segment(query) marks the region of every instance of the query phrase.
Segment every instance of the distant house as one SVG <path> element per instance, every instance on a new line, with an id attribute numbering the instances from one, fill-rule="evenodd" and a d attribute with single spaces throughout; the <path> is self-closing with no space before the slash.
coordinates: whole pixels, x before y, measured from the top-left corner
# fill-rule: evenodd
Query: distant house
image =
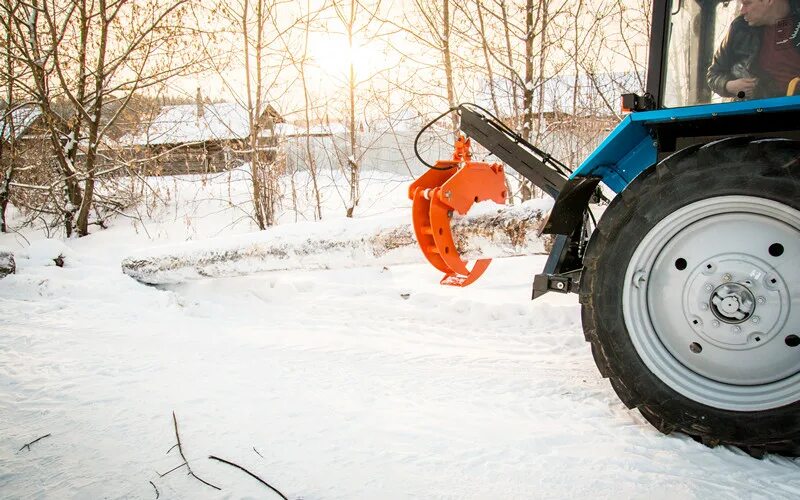
<path id="1" fill-rule="evenodd" d="M 41 123 L 42 114 L 40 108 L 36 105 L 32 104 L 20 105 L 22 106 L 11 107 L 10 111 L 5 107 L 0 109 L 0 139 L 4 144 L 12 140 L 18 143 L 18 147 L 22 148 L 25 142 L 29 143 L 42 138 L 43 130 Z"/>
<path id="2" fill-rule="evenodd" d="M 199 103 L 193 104 L 163 106 L 158 114 L 150 123 L 146 123 L 141 133 L 125 136 L 118 142 L 133 158 L 148 159 L 148 173 L 166 175 L 223 171 L 249 161 L 250 149 L 249 138 L 250 132 L 247 108 L 237 103 Z M 285 121 L 272 106 L 268 105 L 257 121 L 262 131 L 257 141 L 257 148 L 267 161 L 275 156 L 275 144 L 274 126 Z"/>
<path id="3" fill-rule="evenodd" d="M 10 106 L 0 110 L 0 169 L 5 170 L 8 166 L 21 167 L 35 167 L 16 172 L 15 176 L 18 181 L 36 184 L 42 168 L 47 168 L 52 159 L 52 146 L 49 129 L 44 122 L 42 111 L 37 104 L 23 104 Z"/>

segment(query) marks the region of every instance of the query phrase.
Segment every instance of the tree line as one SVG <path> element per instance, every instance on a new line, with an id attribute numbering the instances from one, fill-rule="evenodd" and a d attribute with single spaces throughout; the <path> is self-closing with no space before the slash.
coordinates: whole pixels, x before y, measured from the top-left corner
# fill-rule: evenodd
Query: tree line
<path id="1" fill-rule="evenodd" d="M 618 103 L 611 98 L 620 85 L 642 89 L 651 5 L 646 1 L 598 0 L 442 0 L 428 1 L 350 0 L 244 0 L 195 2 L 177 0 L 0 0 L 0 138 L 0 231 L 7 231 L 6 215 L 9 202 L 27 216 L 22 223 L 43 225 L 66 236 L 82 236 L 139 202 L 145 163 L 112 156 L 116 140 L 151 120 L 162 104 L 194 102 L 186 89 L 188 81 L 217 80 L 226 100 L 234 100 L 247 110 L 249 129 L 246 150 L 252 195 L 245 209 L 259 229 L 274 225 L 284 199 L 302 189 L 313 199 L 315 220 L 323 217 L 319 177 L 325 167 L 336 170 L 346 182 L 345 215 L 356 215 L 360 199 L 362 161 L 371 144 L 361 124 L 380 118 L 392 123 L 411 116 L 418 125 L 462 101 L 480 102 L 532 143 L 545 144 L 556 129 L 570 130 L 563 160 L 575 165 L 591 146 L 592 130 L 576 133 L 581 127 L 596 128 L 618 119 Z M 269 104 L 302 130 L 324 123 L 343 123 L 347 140 L 331 165 L 316 165 L 311 135 L 305 134 L 307 185 L 295 186 L 287 193 L 281 178 L 295 178 L 282 162 L 259 154 L 259 139 L 264 132 L 260 117 Z M 32 155 L 11 132 L 24 109 L 35 109 L 47 147 Z M 341 71 L 325 75 L 314 41 L 339 39 L 352 56 L 341 59 Z M 536 194 L 524 181 L 512 179 L 514 198 L 525 200 Z M 453 113 L 439 130 L 442 140 L 449 141 L 459 126 Z M 547 94 L 554 82 L 568 82 L 568 96 Z M 378 56 L 369 65 L 358 60 L 359 46 Z"/>

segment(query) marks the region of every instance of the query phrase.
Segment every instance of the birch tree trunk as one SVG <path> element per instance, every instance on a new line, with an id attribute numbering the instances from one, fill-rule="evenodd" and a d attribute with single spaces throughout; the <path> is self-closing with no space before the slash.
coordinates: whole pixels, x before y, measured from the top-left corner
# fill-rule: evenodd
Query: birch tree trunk
<path id="1" fill-rule="evenodd" d="M 347 217 L 352 218 L 360 197 L 359 190 L 360 177 L 357 146 L 358 142 L 357 137 L 358 129 L 355 118 L 356 98 L 356 79 L 354 61 L 353 62 L 354 52 L 353 33 L 355 26 L 357 3 L 351 0 L 349 5 L 350 9 L 346 24 L 348 47 L 350 52 L 348 72 L 348 87 L 349 97 L 348 101 L 349 125 L 349 150 L 348 161 L 350 176 L 350 194 L 349 205 L 346 212 Z"/>
<path id="2" fill-rule="evenodd" d="M 310 132 L 311 128 L 311 102 L 306 71 L 306 62 L 308 55 L 310 26 L 311 22 L 311 10 L 310 1 L 307 1 L 306 19 L 304 24 L 303 43 L 303 52 L 300 61 L 296 62 L 300 73 L 300 77 L 303 89 L 304 109 L 304 121 L 306 133 L 304 137 L 304 142 L 308 168 L 312 183 L 313 194 L 315 203 L 314 210 L 314 214 L 315 220 L 322 220 L 321 194 L 318 181 L 316 160 L 312 146 L 312 140 Z M 293 196 L 297 196 L 296 195 L 293 188 Z"/>

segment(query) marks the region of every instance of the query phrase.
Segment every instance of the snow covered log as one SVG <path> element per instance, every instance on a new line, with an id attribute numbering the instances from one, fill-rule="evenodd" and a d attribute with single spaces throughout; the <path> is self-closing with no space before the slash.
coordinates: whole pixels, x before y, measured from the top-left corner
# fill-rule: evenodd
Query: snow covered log
<path id="1" fill-rule="evenodd" d="M 15 264 L 15 260 L 13 255 L 10 251 L 0 250 L 0 279 L 10 274 L 14 274 L 16 269 Z"/>
<path id="2" fill-rule="evenodd" d="M 193 279 L 240 276 L 261 272 L 300 269 L 324 269 L 403 264 L 425 262 L 419 249 L 408 216 L 395 218 L 349 219 L 278 226 L 256 233 L 216 238 L 142 250 L 122 261 L 122 271 L 140 282 L 150 284 L 178 283 Z M 547 205 L 537 200 L 519 206 L 505 207 L 489 202 L 476 204 L 467 216 L 454 218 L 452 229 L 459 253 L 467 260 L 545 253 L 544 239 L 537 236 Z"/>

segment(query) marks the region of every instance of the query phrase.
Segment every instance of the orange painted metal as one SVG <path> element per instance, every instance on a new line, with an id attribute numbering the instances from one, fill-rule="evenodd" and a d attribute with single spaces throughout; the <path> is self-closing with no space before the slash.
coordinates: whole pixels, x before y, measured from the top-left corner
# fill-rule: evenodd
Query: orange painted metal
<path id="1" fill-rule="evenodd" d="M 412 216 L 414 229 L 419 245 L 428 261 L 445 275 L 440 284 L 455 286 L 467 286 L 479 278 L 489 266 L 491 259 L 478 259 L 470 270 L 466 261 L 458 254 L 451 230 L 450 222 L 454 214 L 465 215 L 475 202 L 490 200 L 503 205 L 507 196 L 502 165 L 471 161 L 470 141 L 462 136 L 457 139 L 452 160 L 440 160 L 434 165 L 437 169 L 431 169 L 409 186 L 409 196 L 412 201 Z"/>

